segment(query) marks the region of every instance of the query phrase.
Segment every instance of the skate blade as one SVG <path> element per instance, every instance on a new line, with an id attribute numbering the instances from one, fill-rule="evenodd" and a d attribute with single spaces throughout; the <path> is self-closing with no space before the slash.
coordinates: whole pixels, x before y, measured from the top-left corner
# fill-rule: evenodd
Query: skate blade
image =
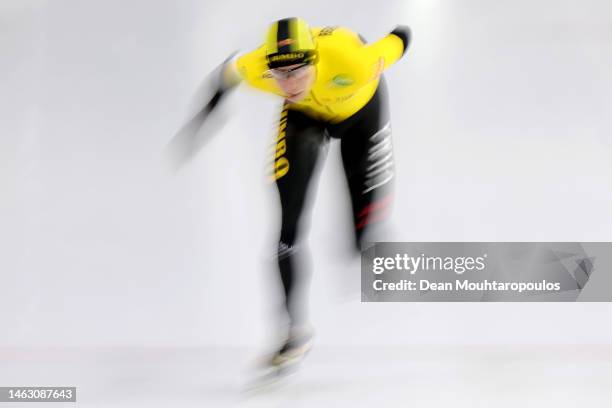
<path id="1" fill-rule="evenodd" d="M 297 368 L 294 364 L 290 366 L 276 367 L 271 367 L 264 373 L 259 375 L 246 386 L 245 391 L 247 394 L 251 394 L 274 391 L 284 387 L 284 386 L 288 385 L 288 381 L 291 376 L 297 372 Z"/>

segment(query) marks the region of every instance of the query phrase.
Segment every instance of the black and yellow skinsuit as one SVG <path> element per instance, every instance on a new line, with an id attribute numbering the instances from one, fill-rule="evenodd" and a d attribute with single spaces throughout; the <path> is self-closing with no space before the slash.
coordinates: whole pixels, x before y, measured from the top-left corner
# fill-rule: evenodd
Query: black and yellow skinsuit
<path id="1" fill-rule="evenodd" d="M 298 240 L 298 229 L 303 213 L 306 194 L 318 159 L 325 151 L 330 137 L 340 139 L 342 159 L 352 204 L 356 243 L 358 249 L 367 226 L 386 217 L 391 205 L 394 170 L 387 93 L 381 74 L 404 55 L 410 41 L 410 30 L 406 27 L 400 27 L 376 42 L 368 44 L 356 33 L 344 27 L 326 27 L 309 29 L 316 48 L 316 79 L 308 95 L 297 103 L 285 102 L 281 112 L 276 143 L 273 153 L 272 175 L 278 187 L 282 210 L 282 218 L 278 254 L 278 260 L 286 298 L 285 305 L 291 324 L 298 325 L 304 321 L 302 300 L 296 299 L 296 279 L 303 279 L 307 272 L 302 269 L 296 274 L 296 256 L 303 246 Z M 285 96 L 270 73 L 269 42 L 256 50 L 227 61 L 224 72 L 224 83 L 234 85 L 241 81 L 266 92 Z M 279 24 L 292 23 L 291 19 L 280 20 Z M 223 94 L 221 89 L 214 102 Z"/>
<path id="2" fill-rule="evenodd" d="M 364 107 L 374 94 L 378 86 L 380 75 L 400 58 L 404 52 L 404 40 L 398 35 L 392 33 L 372 44 L 365 44 L 357 33 L 342 27 L 312 28 L 318 56 L 316 65 L 316 80 L 308 97 L 298 103 L 291 104 L 290 109 L 300 111 L 316 119 L 330 123 L 338 123 L 350 117 Z M 253 87 L 283 97 L 283 93 L 269 73 L 266 57 L 266 45 L 236 59 L 235 66 L 241 78 Z"/>

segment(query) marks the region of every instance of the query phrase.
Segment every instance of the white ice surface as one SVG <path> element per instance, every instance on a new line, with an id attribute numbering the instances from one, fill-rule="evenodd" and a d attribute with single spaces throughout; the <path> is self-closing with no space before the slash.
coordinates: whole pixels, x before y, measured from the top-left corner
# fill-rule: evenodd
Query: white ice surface
<path id="1" fill-rule="evenodd" d="M 607 407 L 612 396 L 612 349 L 605 347 L 414 347 L 315 348 L 304 363 L 300 372 L 276 385 L 252 389 L 252 353 L 240 348 L 213 349 L 209 348 L 126 349 L 0 350 L 0 383 L 7 386 L 30 384 L 76 386 L 78 407 L 225 407 L 369 407 L 373 406 L 396 407 L 416 406 L 421 407 L 546 407 L 560 408 L 581 406 L 593 408 Z M 8 407 L 18 407 L 24 404 L 2 404 Z M 53 406 L 75 406 L 55 402 Z M 27 406 L 48 406 L 41 403 Z"/>

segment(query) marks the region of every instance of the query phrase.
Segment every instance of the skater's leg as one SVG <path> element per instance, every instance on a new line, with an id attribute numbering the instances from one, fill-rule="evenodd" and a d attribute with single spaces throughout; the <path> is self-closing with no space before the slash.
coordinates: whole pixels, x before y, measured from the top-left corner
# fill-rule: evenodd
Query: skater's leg
<path id="1" fill-rule="evenodd" d="M 375 226 L 380 226 L 386 219 L 390 213 L 393 197 L 394 168 L 390 121 L 388 112 L 386 88 L 382 80 L 378 90 L 372 99 L 360 113 L 359 119 L 347 129 L 341 138 L 341 152 L 343 164 L 351 198 L 355 236 L 355 242 L 357 250 L 361 250 L 365 239 L 371 239 L 376 237 L 367 236 Z"/>
<path id="2" fill-rule="evenodd" d="M 312 178 L 319 156 L 325 151 L 327 138 L 323 126 L 299 112 L 289 110 L 285 105 L 282 112 L 275 152 L 274 176 L 279 193 L 281 205 L 281 228 L 277 254 L 280 276 L 284 292 L 284 306 L 289 320 L 290 328 L 304 324 L 306 319 L 305 302 L 305 286 L 309 277 L 308 267 L 303 264 L 307 262 L 306 248 L 298 241 L 300 224 L 302 224 L 309 183 Z"/>

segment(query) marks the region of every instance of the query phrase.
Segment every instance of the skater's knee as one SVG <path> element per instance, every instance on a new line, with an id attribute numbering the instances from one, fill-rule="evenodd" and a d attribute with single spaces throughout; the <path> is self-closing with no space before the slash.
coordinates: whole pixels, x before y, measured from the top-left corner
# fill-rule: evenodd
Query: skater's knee
<path id="1" fill-rule="evenodd" d="M 277 258 L 280 260 L 284 259 L 292 255 L 296 251 L 297 247 L 296 243 L 292 240 L 288 242 L 281 239 L 278 244 L 277 251 Z"/>

